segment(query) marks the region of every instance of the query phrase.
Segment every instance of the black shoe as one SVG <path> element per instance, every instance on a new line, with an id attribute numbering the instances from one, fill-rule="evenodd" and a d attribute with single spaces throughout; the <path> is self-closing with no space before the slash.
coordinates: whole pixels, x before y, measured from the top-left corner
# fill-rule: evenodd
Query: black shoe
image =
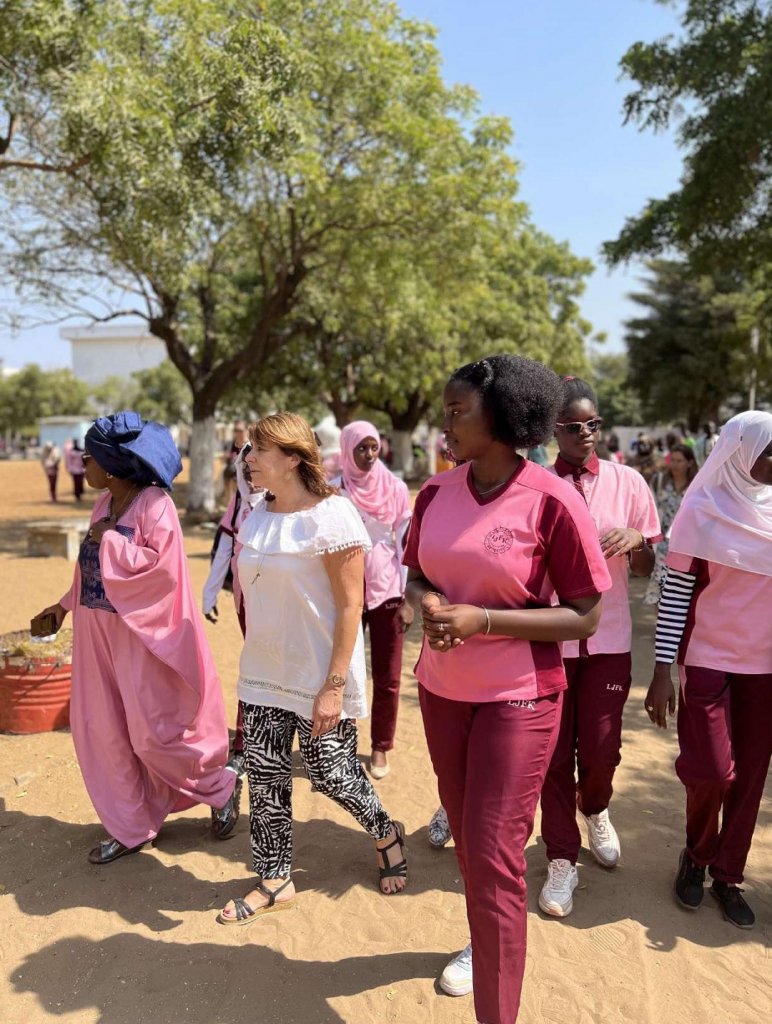
<path id="1" fill-rule="evenodd" d="M 733 924 L 738 928 L 749 929 L 755 925 L 755 916 L 752 910 L 741 894 L 745 891 L 736 886 L 720 881 L 714 880 L 710 889 L 711 895 L 717 900 L 720 905 L 724 919 Z"/>
<path id="2" fill-rule="evenodd" d="M 212 831 L 215 838 L 220 839 L 229 838 L 232 834 L 239 817 L 240 809 L 240 798 L 242 787 L 242 779 L 237 775 L 235 786 L 231 796 L 226 804 L 220 809 L 212 808 L 211 814 L 212 822 Z"/>
<path id="3" fill-rule="evenodd" d="M 100 841 L 99 845 L 91 850 L 88 857 L 90 863 L 97 865 L 101 865 L 109 863 L 121 857 L 139 852 L 146 844 L 144 843 L 132 848 L 128 848 L 117 840 L 112 838 Z"/>
<path id="4" fill-rule="evenodd" d="M 691 910 L 697 910 L 702 902 L 704 895 L 705 868 L 699 866 L 690 858 L 686 849 L 683 849 L 679 863 L 679 869 L 675 880 L 674 891 L 676 899 L 684 908 Z"/>

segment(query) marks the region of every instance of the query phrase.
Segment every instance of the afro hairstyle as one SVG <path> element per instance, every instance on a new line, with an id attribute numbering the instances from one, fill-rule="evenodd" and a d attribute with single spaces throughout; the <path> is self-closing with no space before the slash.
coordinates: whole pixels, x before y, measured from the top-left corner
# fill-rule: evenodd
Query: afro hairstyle
<path id="1" fill-rule="evenodd" d="M 450 382 L 464 383 L 480 393 L 484 407 L 491 416 L 492 432 L 495 439 L 516 449 L 526 449 L 543 444 L 552 436 L 556 420 L 563 401 L 563 385 L 557 374 L 539 362 L 521 356 L 507 355 L 494 355 L 460 367 L 451 375 Z"/>

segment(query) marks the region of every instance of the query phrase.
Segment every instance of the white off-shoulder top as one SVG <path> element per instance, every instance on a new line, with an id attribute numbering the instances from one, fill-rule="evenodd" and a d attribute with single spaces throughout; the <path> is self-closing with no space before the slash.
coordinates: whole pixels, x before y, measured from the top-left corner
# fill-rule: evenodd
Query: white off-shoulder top
<path id="1" fill-rule="evenodd" d="M 240 662 L 238 698 L 245 703 L 282 708 L 310 720 L 314 701 L 329 671 L 336 614 L 334 597 L 322 555 L 355 547 L 368 551 L 372 545 L 357 511 L 347 499 L 333 494 L 311 509 L 288 513 L 271 512 L 262 496 L 239 530 L 238 541 L 243 546 L 238 558 L 238 574 L 244 601 L 246 620 L 246 639 Z M 344 690 L 343 717 L 359 718 L 367 717 L 366 672 L 363 635 L 360 627 Z"/>

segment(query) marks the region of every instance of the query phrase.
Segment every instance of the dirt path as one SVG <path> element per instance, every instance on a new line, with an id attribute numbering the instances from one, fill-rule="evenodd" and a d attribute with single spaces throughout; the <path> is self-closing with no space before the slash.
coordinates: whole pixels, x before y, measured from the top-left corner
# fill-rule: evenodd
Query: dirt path
<path id="1" fill-rule="evenodd" d="M 208 838 L 208 815 L 195 810 L 171 818 L 153 848 L 98 870 L 87 863 L 85 854 L 102 833 L 82 784 L 68 731 L 24 738 L 0 735 L 0 1019 L 6 1024 L 129 1024 L 151 1020 L 159 1024 L 472 1024 L 472 1001 L 439 995 L 434 982 L 449 956 L 467 942 L 461 889 L 452 849 L 435 853 L 427 844 L 426 825 L 436 805 L 436 790 L 423 738 L 412 673 L 406 668 L 394 770 L 378 786 L 387 807 L 407 823 L 411 877 L 407 894 L 389 899 L 378 896 L 372 845 L 356 826 L 298 776 L 295 788 L 297 909 L 239 930 L 215 924 L 217 908 L 249 884 L 247 822 L 240 822 L 234 840 L 218 844 Z M 535 904 L 545 871 L 538 824 L 529 848 L 529 952 L 521 1024 L 750 1024 L 768 1018 L 772 997 L 772 817 L 768 791 L 748 868 L 747 894 L 758 916 L 755 931 L 740 932 L 724 922 L 710 899 L 696 915 L 679 910 L 671 898 L 672 875 L 683 840 L 683 792 L 672 771 L 675 735 L 654 733 L 640 705 L 644 688 L 636 685 L 627 708 L 624 757 L 612 811 L 623 845 L 623 861 L 614 873 L 603 872 L 583 849 L 574 912 L 565 922 L 542 917 Z M 45 503 L 45 481 L 37 464 L 0 464 L 0 633 L 25 626 L 33 613 L 59 597 L 69 584 L 72 566 L 61 560 L 23 557 L 25 519 L 74 516 L 71 499 L 56 508 Z M 218 626 L 207 625 L 232 721 L 240 634 L 226 602 Z M 645 681 L 654 621 L 636 599 L 636 682 Z M 198 530 L 186 540 L 197 593 L 205 579 L 210 536 Z M 417 648 L 414 630 L 404 664 L 411 667 Z M 359 746 L 368 750 L 366 723 Z"/>

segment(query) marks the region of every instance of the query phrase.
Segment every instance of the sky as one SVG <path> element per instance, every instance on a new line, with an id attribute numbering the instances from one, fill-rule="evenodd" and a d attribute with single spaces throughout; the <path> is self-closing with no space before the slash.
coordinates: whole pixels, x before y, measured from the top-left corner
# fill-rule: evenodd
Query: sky
<path id="1" fill-rule="evenodd" d="M 655 40 L 678 29 L 677 9 L 644 0 L 401 0 L 403 15 L 434 24 L 439 31 L 436 43 L 442 56 L 446 82 L 470 85 L 479 93 L 481 112 L 509 117 L 514 129 L 513 154 L 520 164 L 520 198 L 528 204 L 535 226 L 569 245 L 575 254 L 591 258 L 596 267 L 580 304 L 594 331 L 607 335 L 606 349 L 616 351 L 623 349 L 624 321 L 636 312 L 626 293 L 637 288 L 642 268 L 636 264 L 610 273 L 600 260 L 600 245 L 618 234 L 626 218 L 639 212 L 648 198 L 662 197 L 678 185 L 682 158 L 671 135 L 655 135 L 622 123 L 622 104 L 631 84 L 620 80 L 619 60 L 633 42 Z M 70 366 L 70 344 L 58 337 L 58 326 L 46 326 L 12 336 L 0 326 L 0 358 L 9 367 L 35 361 L 46 367 Z M 0 284 L 0 302 L 7 307 L 16 301 Z"/>

